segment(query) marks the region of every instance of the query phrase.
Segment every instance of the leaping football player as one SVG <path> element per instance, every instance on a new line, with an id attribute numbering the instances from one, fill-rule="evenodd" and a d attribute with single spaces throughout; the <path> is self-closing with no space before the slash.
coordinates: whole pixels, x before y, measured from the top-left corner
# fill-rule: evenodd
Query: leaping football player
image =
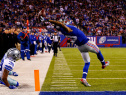
<path id="1" fill-rule="evenodd" d="M 107 66 L 109 65 L 109 61 L 105 61 L 103 56 L 100 50 L 96 44 L 94 42 L 90 41 L 89 40 L 85 35 L 84 32 L 83 32 L 74 26 L 70 25 L 65 25 L 62 23 L 58 21 L 46 19 L 41 15 L 42 20 L 51 22 L 51 23 L 56 25 L 59 26 L 59 29 L 62 33 L 63 34 L 66 36 L 68 36 L 74 38 L 75 44 L 77 45 L 80 52 L 85 63 L 83 70 L 83 74 L 81 80 L 82 84 L 84 84 L 86 86 L 92 86 L 87 82 L 86 78 L 88 73 L 88 71 L 90 64 L 90 59 L 89 52 L 95 53 L 97 56 L 97 57 L 100 61 L 102 65 L 102 69 L 103 69 Z"/>
<path id="2" fill-rule="evenodd" d="M 5 54 L 2 60 L 1 59 L 0 68 L 0 84 L 2 84 L 10 88 L 10 89 L 14 89 L 18 87 L 19 85 L 19 83 L 15 80 L 11 79 L 8 75 L 18 76 L 18 74 L 17 73 L 12 71 L 15 65 L 15 61 L 19 59 L 20 59 L 20 51 L 15 48 L 10 48 Z"/>

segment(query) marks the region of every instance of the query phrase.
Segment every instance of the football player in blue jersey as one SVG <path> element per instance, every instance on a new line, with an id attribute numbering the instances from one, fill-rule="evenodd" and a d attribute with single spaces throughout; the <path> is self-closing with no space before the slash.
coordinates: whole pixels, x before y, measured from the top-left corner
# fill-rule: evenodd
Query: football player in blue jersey
<path id="1" fill-rule="evenodd" d="M 17 73 L 12 71 L 15 65 L 15 61 L 19 59 L 20 59 L 20 51 L 15 48 L 10 48 L 5 54 L 2 60 L 1 59 L 0 68 L 0 84 L 1 84 L 5 85 L 11 89 L 14 89 L 18 87 L 19 85 L 19 83 L 15 80 L 11 79 L 8 75 L 18 76 L 18 74 Z"/>
<path id="2" fill-rule="evenodd" d="M 107 61 L 105 62 L 104 58 L 100 50 L 96 44 L 94 42 L 90 41 L 89 40 L 85 35 L 84 32 L 83 32 L 74 26 L 70 25 L 65 25 L 62 23 L 58 21 L 53 20 L 45 19 L 42 17 L 41 16 L 42 20 L 43 20 L 43 19 L 52 23 L 53 24 L 58 25 L 60 30 L 62 33 L 63 34 L 66 36 L 68 36 L 74 38 L 75 43 L 78 47 L 78 48 L 81 53 L 83 59 L 85 63 L 85 65 L 83 69 L 83 73 L 81 81 L 83 85 L 84 84 L 86 86 L 91 86 L 87 81 L 86 79 L 88 71 L 90 64 L 90 57 L 88 52 L 91 52 L 96 53 L 97 57 L 100 61 L 102 65 L 102 69 L 103 69 L 107 66 L 109 65 L 109 61 Z"/>

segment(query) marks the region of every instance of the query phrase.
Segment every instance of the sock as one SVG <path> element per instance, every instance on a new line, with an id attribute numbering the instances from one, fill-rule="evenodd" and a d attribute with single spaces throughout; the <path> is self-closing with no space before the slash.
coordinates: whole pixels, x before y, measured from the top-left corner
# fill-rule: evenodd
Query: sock
<path id="1" fill-rule="evenodd" d="M 24 53 L 25 55 L 24 51 L 21 51 L 21 57 L 24 61 Z"/>
<path id="2" fill-rule="evenodd" d="M 28 49 L 26 52 L 27 59 L 30 59 L 30 51 Z"/>
<path id="3" fill-rule="evenodd" d="M 97 56 L 100 61 L 102 65 L 105 65 L 104 57 L 103 56 L 100 50 L 98 54 L 97 55 Z"/>
<path id="4" fill-rule="evenodd" d="M 83 69 L 83 74 L 82 78 L 85 79 L 86 79 L 88 71 L 90 64 L 90 62 L 86 63 L 85 64 L 85 65 Z"/>

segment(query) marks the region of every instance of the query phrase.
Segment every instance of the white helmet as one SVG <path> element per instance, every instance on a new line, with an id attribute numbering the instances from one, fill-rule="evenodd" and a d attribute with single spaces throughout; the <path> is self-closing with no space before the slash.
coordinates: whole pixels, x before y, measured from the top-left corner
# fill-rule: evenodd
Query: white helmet
<path id="1" fill-rule="evenodd" d="M 21 55 L 20 56 L 20 51 L 18 49 L 14 48 L 10 48 L 7 52 L 6 55 L 7 53 L 7 58 L 10 58 L 16 61 L 16 60 L 20 59 Z"/>

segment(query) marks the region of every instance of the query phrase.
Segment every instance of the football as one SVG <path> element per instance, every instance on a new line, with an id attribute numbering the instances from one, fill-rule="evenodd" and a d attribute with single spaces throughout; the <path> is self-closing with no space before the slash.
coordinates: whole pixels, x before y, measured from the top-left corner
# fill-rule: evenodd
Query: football
<path id="1" fill-rule="evenodd" d="M 44 17 L 46 17 L 46 14 L 45 9 L 43 9 L 39 11 L 38 15 Z"/>

